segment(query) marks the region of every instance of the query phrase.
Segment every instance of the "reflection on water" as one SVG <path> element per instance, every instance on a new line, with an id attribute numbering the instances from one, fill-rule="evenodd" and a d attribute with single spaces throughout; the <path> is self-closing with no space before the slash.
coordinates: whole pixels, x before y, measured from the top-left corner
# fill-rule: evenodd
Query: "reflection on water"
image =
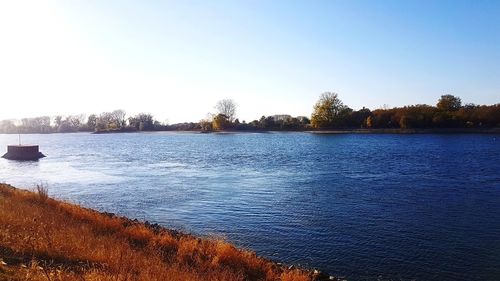
<path id="1" fill-rule="evenodd" d="M 198 134 L 152 133 L 99 135 L 83 134 L 25 135 L 22 140 L 26 143 L 37 143 L 48 157 L 36 162 L 18 162 L 0 159 L 0 181 L 29 188 L 38 183 L 48 183 L 51 195 L 95 208 L 150 221 L 196 233 L 223 236 L 241 246 L 252 248 L 262 255 L 282 261 L 321 268 L 352 280 L 394 279 L 413 280 L 500 280 L 500 149 L 498 137 L 483 135 L 341 135 L 321 136 L 302 133 L 268 134 Z M 17 141 L 17 136 L 0 134 L 0 152 L 6 145 Z"/>

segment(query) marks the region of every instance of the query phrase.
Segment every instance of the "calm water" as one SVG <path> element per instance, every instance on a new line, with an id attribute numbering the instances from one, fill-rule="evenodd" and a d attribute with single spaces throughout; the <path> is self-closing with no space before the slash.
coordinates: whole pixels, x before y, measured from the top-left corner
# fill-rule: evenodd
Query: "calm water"
<path id="1" fill-rule="evenodd" d="M 256 250 L 258 254 L 280 261 L 319 268 L 351 280 L 401 279 L 406 280 L 500 280 L 500 136 L 484 135 L 337 135 L 321 136 L 304 133 L 262 134 L 223 134 L 146 133 L 101 135 L 81 134 L 23 135 L 24 143 L 38 143 L 47 157 L 38 162 L 17 162 L 0 159 L 0 181 L 31 188 L 35 183 L 47 183 L 52 196 L 69 200 L 94 208 L 159 223 L 163 225 L 199 234 L 221 236 L 241 246 Z M 0 135 L 0 152 L 5 152 L 7 143 L 17 143 L 17 135 Z"/>

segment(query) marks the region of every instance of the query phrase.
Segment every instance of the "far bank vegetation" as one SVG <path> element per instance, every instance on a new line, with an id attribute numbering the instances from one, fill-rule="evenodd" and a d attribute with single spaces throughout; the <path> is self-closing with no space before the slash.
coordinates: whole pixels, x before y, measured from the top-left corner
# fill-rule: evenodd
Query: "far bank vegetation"
<path id="1" fill-rule="evenodd" d="M 359 110 L 355 110 L 344 104 L 337 93 L 331 92 L 322 93 L 313 108 L 311 116 L 293 116 L 286 114 L 280 114 L 269 116 L 264 116 L 250 122 L 240 121 L 237 117 L 237 103 L 231 99 L 224 99 L 217 102 L 214 108 L 216 113 L 210 113 L 203 119 L 198 122 L 190 122 L 174 124 L 157 121 L 151 113 L 142 113 L 129 117 L 124 110 L 116 110 L 87 116 L 83 115 L 58 116 L 52 117 L 47 116 L 17 120 L 6 120 L 0 121 L 0 133 L 43 133 L 66 132 L 124 132 L 147 131 L 177 131 L 181 130 L 206 132 L 231 130 L 236 131 L 291 131 L 345 129 L 429 129 L 452 128 L 500 128 L 500 103 L 492 105 L 463 104 L 459 97 L 447 94 L 440 97 L 435 105 L 420 104 L 401 107 L 390 108 L 386 107 L 373 110 L 364 107 Z"/>

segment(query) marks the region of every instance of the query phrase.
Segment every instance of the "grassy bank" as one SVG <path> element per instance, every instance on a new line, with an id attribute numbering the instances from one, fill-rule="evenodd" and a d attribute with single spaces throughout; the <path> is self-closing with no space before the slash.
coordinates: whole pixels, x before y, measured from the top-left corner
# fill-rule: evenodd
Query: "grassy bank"
<path id="1" fill-rule="evenodd" d="M 0 280 L 239 280 L 280 280 L 287 281 L 318 280 L 323 278 L 314 273 L 297 269 L 290 269 L 257 256 L 253 252 L 239 249 L 224 241 L 213 239 L 202 239 L 153 225 L 88 209 L 72 204 L 51 199 L 43 187 L 33 192 L 18 189 L 5 184 L 0 184 Z"/>

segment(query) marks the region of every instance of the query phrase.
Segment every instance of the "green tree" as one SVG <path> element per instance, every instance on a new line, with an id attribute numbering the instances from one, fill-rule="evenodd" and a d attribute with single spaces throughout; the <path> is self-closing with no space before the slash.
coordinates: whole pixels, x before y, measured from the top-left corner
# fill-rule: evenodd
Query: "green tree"
<path id="1" fill-rule="evenodd" d="M 58 115 L 60 116 L 56 116 L 54 119 L 54 124 L 57 129 L 60 125 L 61 127 L 62 122 L 62 118 L 63 120 L 62 116 Z"/>
<path id="2" fill-rule="evenodd" d="M 360 128 L 365 126 L 365 121 L 370 115 L 371 117 L 371 111 L 367 108 L 363 107 L 363 108 L 357 111 L 353 111 L 351 112 L 349 118 L 347 126 L 354 127 Z"/>
<path id="3" fill-rule="evenodd" d="M 461 99 L 458 97 L 451 95 L 442 95 L 440 99 L 438 100 L 437 107 L 439 110 L 446 111 L 450 112 L 459 110 L 461 107 Z"/>
<path id="4" fill-rule="evenodd" d="M 317 103 L 315 104 L 313 113 L 311 119 L 311 125 L 315 128 L 328 128 L 340 126 L 345 122 L 348 115 L 353 110 L 348 107 L 344 105 L 342 101 L 338 98 L 338 94 L 331 92 L 324 92 L 320 97 Z"/>
<path id="5" fill-rule="evenodd" d="M 93 131 L 94 130 L 96 129 L 97 121 L 98 118 L 97 117 L 95 114 L 91 114 L 88 118 L 87 121 L 87 125 L 88 129 Z"/>
<path id="6" fill-rule="evenodd" d="M 128 121 L 130 126 L 135 128 L 136 130 L 143 131 L 150 131 L 154 129 L 154 123 L 155 121 L 152 114 L 146 113 L 141 113 L 129 118 L 128 117 Z"/>
<path id="7" fill-rule="evenodd" d="M 213 118 L 212 125 L 213 129 L 216 130 L 224 130 L 230 128 L 231 123 L 228 116 L 227 116 L 223 114 L 218 114 Z"/>

